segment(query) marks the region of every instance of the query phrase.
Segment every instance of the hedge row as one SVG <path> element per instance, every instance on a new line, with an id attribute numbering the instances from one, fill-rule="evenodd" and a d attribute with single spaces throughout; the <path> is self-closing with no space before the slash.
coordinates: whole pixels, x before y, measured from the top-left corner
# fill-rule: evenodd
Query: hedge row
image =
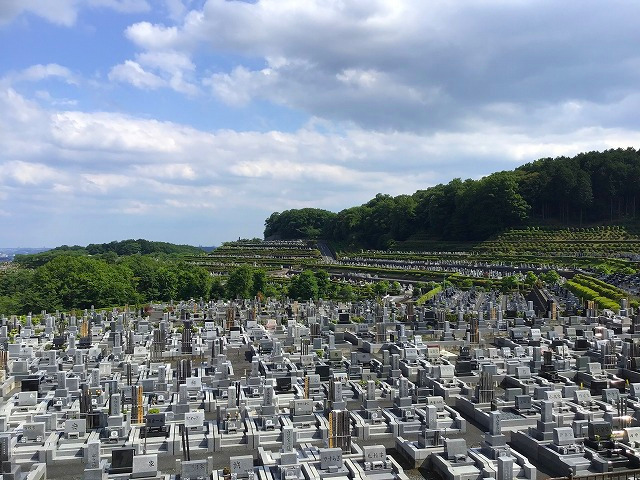
<path id="1" fill-rule="evenodd" d="M 420 297 L 416 302 L 418 306 L 422 305 L 432 298 L 438 293 L 442 290 L 442 286 L 438 285 Z"/>
<path id="2" fill-rule="evenodd" d="M 620 308 L 620 304 L 613 300 L 599 295 L 597 291 L 573 281 L 567 281 L 565 285 L 572 293 L 585 300 L 594 300 L 599 307 L 609 309 L 616 311 Z"/>

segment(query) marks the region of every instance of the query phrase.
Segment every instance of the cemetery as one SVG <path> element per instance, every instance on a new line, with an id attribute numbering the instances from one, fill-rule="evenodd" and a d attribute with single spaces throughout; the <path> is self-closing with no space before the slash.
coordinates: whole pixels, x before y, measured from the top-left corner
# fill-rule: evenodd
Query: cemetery
<path id="1" fill-rule="evenodd" d="M 207 253 L 181 252 L 186 264 L 172 264 L 176 276 L 190 268 L 199 273 L 181 288 L 196 294 L 206 279 L 210 300 L 156 301 L 145 306 L 46 311 L 19 316 L 0 313 L 0 458 L 3 480 L 34 480 L 66 477 L 93 479 L 293 479 L 407 480 L 421 474 L 446 479 L 530 479 L 640 470 L 640 314 L 629 265 L 637 267 L 635 232 L 608 228 L 598 244 L 590 230 L 548 231 L 528 228 L 512 230 L 472 248 L 425 252 L 399 250 L 335 252 L 325 243 L 306 240 L 238 240 Z M 156 261 L 123 257 L 138 276 L 155 268 Z M 608 275 L 579 268 L 596 258 L 618 269 Z M 573 256 L 571 245 L 598 247 L 606 245 L 588 258 Z M 537 249 L 536 237 L 557 249 Z"/>
<path id="2" fill-rule="evenodd" d="M 345 302 L 276 300 L 196 301 L 156 304 L 147 309 L 84 310 L 74 314 L 42 311 L 39 315 L 0 317 L 0 377 L 3 399 L 0 409 L 0 439 L 3 476 L 15 480 L 44 478 L 61 468 L 83 478 L 266 478 L 320 478 L 329 477 L 405 479 L 404 469 L 425 468 L 444 478 L 536 478 L 538 468 L 551 475 L 622 471 L 640 467 L 640 362 L 640 315 L 623 300 L 617 311 L 599 310 L 593 300 L 582 315 L 560 316 L 566 297 L 542 288 L 540 294 L 552 304 L 538 311 L 535 300 L 519 300 L 522 316 L 501 307 L 509 306 L 510 296 L 493 292 L 470 292 L 448 287 L 421 306 L 387 299 Z"/>

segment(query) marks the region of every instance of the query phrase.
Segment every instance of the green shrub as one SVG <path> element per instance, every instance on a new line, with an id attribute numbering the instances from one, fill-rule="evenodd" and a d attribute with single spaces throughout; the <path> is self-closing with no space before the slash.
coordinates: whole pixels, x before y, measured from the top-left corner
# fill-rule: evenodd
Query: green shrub
<path id="1" fill-rule="evenodd" d="M 419 298 L 416 302 L 417 305 L 422 305 L 432 298 L 438 293 L 442 290 L 442 287 L 439 285 L 430 290 Z"/>

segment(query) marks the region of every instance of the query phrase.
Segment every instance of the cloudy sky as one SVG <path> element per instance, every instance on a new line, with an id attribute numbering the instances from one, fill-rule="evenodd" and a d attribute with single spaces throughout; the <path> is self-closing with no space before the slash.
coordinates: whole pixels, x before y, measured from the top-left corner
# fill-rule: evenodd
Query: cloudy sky
<path id="1" fill-rule="evenodd" d="M 617 147 L 640 146 L 640 1 L 479 0 L 475 1 L 407 0 L 1 0 L 0 13 L 0 246 L 51 246 L 139 238 L 209 246 L 240 237 L 262 236 L 264 218 L 274 211 L 310 206 L 335 210 L 361 204 L 379 193 L 406 194 L 458 177 L 475 178 L 541 158 Z"/>

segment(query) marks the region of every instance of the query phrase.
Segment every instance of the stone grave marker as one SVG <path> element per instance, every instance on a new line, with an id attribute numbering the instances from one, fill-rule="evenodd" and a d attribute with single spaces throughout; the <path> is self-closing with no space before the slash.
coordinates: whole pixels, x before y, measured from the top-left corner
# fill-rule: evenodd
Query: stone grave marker
<path id="1" fill-rule="evenodd" d="M 148 454 L 146 455 L 134 455 L 133 460 L 132 472 L 131 477 L 135 478 L 151 476 L 155 476 L 158 469 L 158 465 L 157 454 Z"/>
<path id="2" fill-rule="evenodd" d="M 205 415 L 203 410 L 199 410 L 197 411 L 192 411 L 185 414 L 184 418 L 185 428 L 195 428 L 203 426 L 204 422 Z"/>
<path id="3" fill-rule="evenodd" d="M 253 455 L 245 455 L 243 456 L 238 456 L 230 457 L 230 462 L 231 474 L 236 474 L 238 478 L 247 478 L 249 473 L 249 472 L 253 472 Z"/>
<path id="4" fill-rule="evenodd" d="M 368 446 L 362 446 L 363 454 L 363 460 L 371 462 L 376 461 L 384 461 L 386 458 L 386 450 L 384 446 L 380 445 L 372 445 Z"/>
<path id="5" fill-rule="evenodd" d="M 343 466 L 342 459 L 342 448 L 324 448 L 320 450 L 320 468 L 325 471 L 331 467 L 335 467 L 340 468 Z"/>
<path id="6" fill-rule="evenodd" d="M 444 441 L 444 451 L 446 459 L 450 461 L 457 461 L 463 459 L 467 457 L 467 448 L 466 441 L 462 438 L 446 438 Z"/>
<path id="7" fill-rule="evenodd" d="M 181 466 L 181 480 L 203 478 L 208 478 L 209 474 L 208 462 L 206 459 L 200 460 L 182 461 Z"/>
<path id="8" fill-rule="evenodd" d="M 556 427 L 553 431 L 553 441 L 555 445 L 560 446 L 569 446 L 575 444 L 575 439 L 573 429 L 570 427 Z"/>

